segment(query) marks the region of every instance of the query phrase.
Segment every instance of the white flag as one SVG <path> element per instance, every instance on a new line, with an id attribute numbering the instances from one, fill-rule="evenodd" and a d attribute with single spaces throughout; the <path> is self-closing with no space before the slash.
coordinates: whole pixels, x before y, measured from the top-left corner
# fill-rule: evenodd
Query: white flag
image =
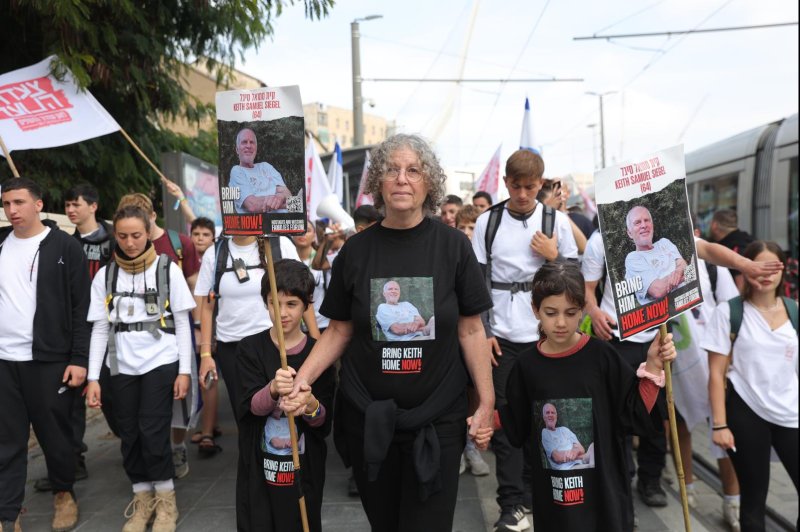
<path id="1" fill-rule="evenodd" d="M 306 193 L 306 199 L 307 211 L 310 221 L 315 222 L 317 217 L 316 213 L 318 205 L 322 199 L 332 194 L 330 182 L 324 169 L 313 139 L 309 137 L 305 153 Z"/>
<path id="2" fill-rule="evenodd" d="M 492 198 L 492 203 L 496 203 L 498 199 L 498 192 L 500 168 L 500 155 L 502 144 L 497 148 L 495 153 L 481 174 L 476 184 L 475 191 L 484 191 L 490 194 Z"/>
<path id="3" fill-rule="evenodd" d="M 362 205 L 373 205 L 374 203 L 371 193 L 366 193 L 365 189 L 370 163 L 370 152 L 365 152 L 365 160 L 360 181 L 358 194 L 355 205 L 357 209 Z"/>
<path id="4" fill-rule="evenodd" d="M 15 150 L 48 148 L 66 145 L 115 132 L 122 129 L 88 91 L 80 91 L 71 73 L 67 71 L 64 81 L 59 81 L 50 75 L 49 66 L 56 57 L 52 56 L 34 65 L 0 75 L 0 133 L 9 151 Z"/>

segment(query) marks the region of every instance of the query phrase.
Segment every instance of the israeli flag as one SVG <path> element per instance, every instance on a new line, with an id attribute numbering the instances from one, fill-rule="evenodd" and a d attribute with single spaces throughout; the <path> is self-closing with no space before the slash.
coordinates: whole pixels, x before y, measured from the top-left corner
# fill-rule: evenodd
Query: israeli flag
<path id="1" fill-rule="evenodd" d="M 343 169 L 343 163 L 342 152 L 338 140 L 335 144 L 334 153 L 331 158 L 327 176 L 330 182 L 332 192 L 337 195 L 340 205 L 343 205 L 344 198 Z"/>
<path id="2" fill-rule="evenodd" d="M 530 117 L 530 108 L 529 99 L 526 97 L 520 142 L 520 149 L 526 149 L 540 155 L 540 150 L 534 146 Z"/>

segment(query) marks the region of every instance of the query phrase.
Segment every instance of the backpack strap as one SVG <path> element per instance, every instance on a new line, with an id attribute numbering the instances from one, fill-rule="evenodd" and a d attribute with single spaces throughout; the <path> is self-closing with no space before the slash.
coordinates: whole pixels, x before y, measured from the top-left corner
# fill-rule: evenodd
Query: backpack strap
<path id="1" fill-rule="evenodd" d="M 173 315 L 166 316 L 167 310 L 170 306 L 170 265 L 171 261 L 168 255 L 163 254 L 158 257 L 158 263 L 156 273 L 156 283 L 158 296 L 161 329 L 167 332 L 171 329 L 171 334 L 174 334 L 175 325 Z"/>
<path id="2" fill-rule="evenodd" d="M 177 265 L 182 269 L 183 254 L 182 247 L 182 243 L 180 239 L 180 235 L 176 230 L 168 229 L 167 231 L 170 242 L 173 249 L 178 259 Z"/>
<path id="3" fill-rule="evenodd" d="M 731 346 L 725 370 L 725 374 L 726 376 L 733 362 L 733 351 L 735 342 L 743 320 L 743 300 L 741 296 L 736 296 L 728 301 L 730 312 L 730 336 Z"/>
<path id="4" fill-rule="evenodd" d="M 489 208 L 489 218 L 487 222 L 487 226 L 485 236 L 485 253 L 486 257 L 485 278 L 487 289 L 491 295 L 492 283 L 492 245 L 498 231 L 507 200 L 494 205 Z M 489 321 L 491 321 L 493 313 L 491 309 L 488 311 Z"/>
<path id="5" fill-rule="evenodd" d="M 786 296 L 782 296 L 781 298 L 785 307 L 791 323 L 796 332 L 798 329 L 798 305 L 796 301 Z"/>
<path id="6" fill-rule="evenodd" d="M 219 297 L 219 292 L 221 279 L 226 270 L 229 253 L 228 239 L 225 237 L 221 237 L 215 244 L 215 256 L 214 283 L 212 291 L 208 296 L 215 299 Z"/>
<path id="7" fill-rule="evenodd" d="M 541 230 L 548 238 L 552 238 L 554 230 L 555 225 L 556 211 L 551 207 L 542 203 L 543 209 Z"/>

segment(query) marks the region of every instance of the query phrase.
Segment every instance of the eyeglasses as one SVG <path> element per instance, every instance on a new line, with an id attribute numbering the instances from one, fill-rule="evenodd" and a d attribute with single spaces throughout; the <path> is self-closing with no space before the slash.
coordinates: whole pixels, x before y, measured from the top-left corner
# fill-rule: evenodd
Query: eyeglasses
<path id="1" fill-rule="evenodd" d="M 404 170 L 407 181 L 416 183 L 423 179 L 423 172 L 419 168 L 413 167 L 408 167 Z M 384 181 L 393 181 L 398 178 L 403 170 L 398 168 L 391 167 L 386 169 L 383 178 Z"/>

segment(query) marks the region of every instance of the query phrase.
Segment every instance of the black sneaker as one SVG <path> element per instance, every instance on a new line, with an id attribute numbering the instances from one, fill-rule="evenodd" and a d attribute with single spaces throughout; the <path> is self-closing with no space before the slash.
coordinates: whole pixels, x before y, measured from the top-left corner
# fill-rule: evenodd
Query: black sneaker
<path id="1" fill-rule="evenodd" d="M 515 506 L 501 509 L 501 514 L 499 519 L 494 525 L 494 532 L 520 532 L 529 528 L 530 528 L 530 524 L 526 516 L 522 505 L 517 505 Z"/>
<path id="2" fill-rule="evenodd" d="M 663 507 L 667 506 L 667 500 L 665 491 L 661 488 L 659 480 L 645 481 L 640 478 L 637 482 L 637 490 L 639 493 L 643 502 L 648 506 L 655 507 Z"/>

